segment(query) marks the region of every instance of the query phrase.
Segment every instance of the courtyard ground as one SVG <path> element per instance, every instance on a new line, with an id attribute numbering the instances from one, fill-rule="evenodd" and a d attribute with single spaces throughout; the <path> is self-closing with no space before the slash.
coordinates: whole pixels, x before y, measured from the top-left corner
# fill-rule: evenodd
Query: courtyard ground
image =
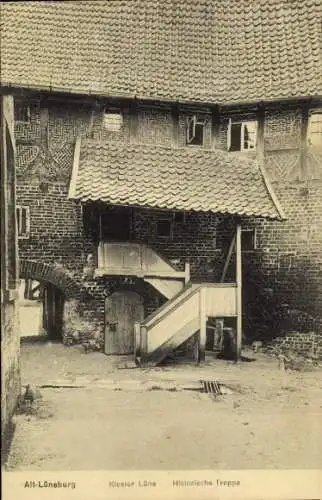
<path id="1" fill-rule="evenodd" d="M 322 369 L 300 372 L 280 370 L 277 360 L 260 353 L 243 353 L 255 360 L 237 364 L 208 357 L 204 365 L 182 364 L 149 369 L 124 368 L 125 358 L 109 357 L 97 352 L 85 354 L 82 348 L 48 343 L 22 344 L 22 371 L 23 383 L 39 386 L 42 398 L 35 401 L 33 413 L 16 415 L 16 429 L 7 463 L 7 470 L 117 470 L 265 469 L 322 469 Z M 218 397 L 200 392 L 200 380 L 215 380 L 222 384 L 227 393 Z"/>

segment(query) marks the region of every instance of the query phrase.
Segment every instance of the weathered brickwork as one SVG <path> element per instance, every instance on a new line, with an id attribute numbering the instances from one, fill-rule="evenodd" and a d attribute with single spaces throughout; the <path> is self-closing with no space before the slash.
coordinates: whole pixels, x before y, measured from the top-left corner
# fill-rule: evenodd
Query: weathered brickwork
<path id="1" fill-rule="evenodd" d="M 59 264 L 71 272 L 82 290 L 86 290 L 91 299 L 81 305 L 84 315 L 102 326 L 104 321 L 104 299 L 117 286 L 141 287 L 138 281 L 124 281 L 83 278 L 83 271 L 89 254 L 96 254 L 96 244 L 84 231 L 81 206 L 67 199 L 68 189 L 72 168 L 75 141 L 77 136 L 95 137 L 105 141 L 135 142 L 184 147 L 186 143 L 186 120 L 194 113 L 205 122 L 203 147 L 227 150 L 227 130 L 229 118 L 253 120 L 256 116 L 253 110 L 239 114 L 236 110 L 222 115 L 217 125 L 212 125 L 211 109 L 180 106 L 177 115 L 178 131 L 174 135 L 174 115 L 170 105 L 138 105 L 137 120 L 132 120 L 130 103 L 122 104 L 123 126 L 120 132 L 108 132 L 103 125 L 103 104 L 95 102 L 60 103 L 38 98 L 31 101 L 30 123 L 17 122 L 16 129 L 18 144 L 18 179 L 17 194 L 18 204 L 30 207 L 30 239 L 20 240 L 21 258 Z M 243 253 L 245 285 L 244 290 L 245 330 L 255 335 L 284 327 L 279 308 L 287 304 L 288 311 L 298 310 L 307 318 L 319 316 L 321 308 L 322 270 L 321 214 L 322 210 L 322 151 L 308 150 L 303 157 L 301 149 L 302 110 L 298 107 L 282 110 L 265 110 L 264 143 L 264 159 L 266 168 L 285 211 L 287 220 L 280 222 L 244 219 L 242 223 L 245 228 L 256 227 L 257 249 Z M 134 240 L 147 243 L 181 270 L 186 260 L 190 262 L 192 279 L 210 281 L 219 279 L 235 221 L 215 215 L 186 213 L 184 221 L 173 222 L 170 238 L 157 236 L 156 223 L 159 218 L 172 218 L 173 214 L 165 211 L 134 209 Z M 162 300 L 155 291 L 143 287 L 141 291 L 145 298 L 145 312 L 151 312 Z M 228 278 L 234 279 L 233 264 L 228 271 Z M 293 328 L 290 320 L 287 328 Z"/>
<path id="2" fill-rule="evenodd" d="M 216 264 L 216 256 L 218 252 L 216 246 L 216 234 L 217 216 L 210 214 L 202 214 L 190 212 L 186 213 L 184 219 L 178 223 L 173 218 L 173 212 L 143 209 L 136 209 L 134 213 L 134 218 L 135 236 L 136 240 L 149 244 L 155 251 L 169 260 L 174 261 L 173 265 L 183 271 L 185 262 L 191 263 L 191 279 L 196 282 L 201 281 L 214 281 Z M 159 219 L 172 221 L 170 237 L 157 236 L 156 224 Z"/>
<path id="3" fill-rule="evenodd" d="M 309 357 L 317 358 L 322 360 L 322 335 L 314 332 L 308 332 L 304 333 L 296 332 L 290 332 L 289 334 L 284 336 L 278 337 L 273 340 L 273 345 L 278 348 L 281 352 L 291 350 Z"/>
<path id="4" fill-rule="evenodd" d="M 19 395 L 21 391 L 20 382 L 20 341 L 18 333 L 19 331 L 19 319 L 17 307 L 14 301 L 1 304 L 1 426 L 2 448 L 4 454 L 6 453 L 9 441 L 11 437 L 13 429 L 12 422 L 12 417 L 15 411 Z"/>

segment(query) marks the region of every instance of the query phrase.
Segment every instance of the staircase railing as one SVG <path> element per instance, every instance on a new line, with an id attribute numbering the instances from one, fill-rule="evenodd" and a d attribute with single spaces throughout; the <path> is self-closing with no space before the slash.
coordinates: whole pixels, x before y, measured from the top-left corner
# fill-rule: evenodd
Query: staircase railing
<path id="1" fill-rule="evenodd" d="M 174 298 L 170 300 L 149 316 L 140 324 L 135 324 L 136 338 L 136 356 L 140 356 L 144 358 L 172 340 L 173 346 L 176 346 L 176 333 L 180 332 L 180 340 L 188 338 L 199 330 L 202 337 L 206 335 L 206 325 L 207 317 L 211 316 L 224 317 L 237 315 L 237 287 L 235 283 L 201 283 L 199 284 L 193 284 L 188 286 Z M 188 326 L 193 325 L 194 331 L 189 331 Z M 205 344 L 205 337 L 203 341 Z"/>

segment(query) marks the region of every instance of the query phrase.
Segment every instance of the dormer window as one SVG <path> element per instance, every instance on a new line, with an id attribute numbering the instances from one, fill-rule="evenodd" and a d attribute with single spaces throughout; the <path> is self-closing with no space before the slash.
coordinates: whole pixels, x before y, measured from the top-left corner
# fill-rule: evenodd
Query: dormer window
<path id="1" fill-rule="evenodd" d="M 196 115 L 195 115 L 190 118 L 189 118 L 187 122 L 186 137 L 186 144 L 189 145 L 195 145 L 202 146 L 204 141 L 204 133 L 205 121 L 203 120 L 198 120 Z"/>
<path id="2" fill-rule="evenodd" d="M 104 111 L 103 120 L 103 125 L 105 130 L 113 132 L 117 132 L 121 130 L 123 125 L 123 117 L 122 113 L 118 110 L 113 110 L 109 109 Z"/>
<path id="3" fill-rule="evenodd" d="M 230 119 L 228 127 L 227 138 L 227 151 L 247 151 L 256 149 L 257 131 L 257 121 L 236 121 Z"/>
<path id="4" fill-rule="evenodd" d="M 319 110 L 318 112 L 312 112 L 310 116 L 309 117 L 308 127 L 307 140 L 309 146 L 311 146 L 322 147 L 322 111 Z"/>

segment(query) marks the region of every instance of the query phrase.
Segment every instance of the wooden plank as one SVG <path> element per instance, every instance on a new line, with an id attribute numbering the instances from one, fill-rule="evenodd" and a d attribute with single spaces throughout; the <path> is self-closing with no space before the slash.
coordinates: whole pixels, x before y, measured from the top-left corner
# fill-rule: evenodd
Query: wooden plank
<path id="1" fill-rule="evenodd" d="M 134 276 L 147 279 L 151 278 L 158 278 L 173 279 L 175 280 L 180 279 L 185 280 L 185 273 L 177 271 L 157 271 L 150 270 L 146 272 L 142 271 L 141 268 L 135 268 L 119 266 L 115 267 L 110 267 L 108 266 L 103 268 L 97 268 L 95 271 L 95 276 L 111 275 L 121 275 Z"/>
<path id="2" fill-rule="evenodd" d="M 206 312 L 207 316 L 216 317 L 236 317 L 237 312 L 236 305 L 236 298 L 237 286 L 231 286 L 229 287 L 223 287 L 219 288 L 213 287 L 204 287 L 205 292 L 206 296 Z"/>
<path id="3" fill-rule="evenodd" d="M 225 278 L 228 268 L 231 258 L 233 252 L 235 247 L 236 239 L 236 235 L 234 235 L 231 241 L 229 248 L 224 266 L 221 277 L 220 282 L 223 282 Z"/>
<path id="4" fill-rule="evenodd" d="M 301 134 L 301 156 L 300 165 L 299 180 L 303 181 L 307 180 L 307 174 L 308 176 L 307 167 L 307 152 L 308 148 L 307 141 L 308 123 L 309 119 L 309 110 L 307 105 L 302 107 L 302 111 Z"/>
<path id="5" fill-rule="evenodd" d="M 172 131 L 173 139 L 173 143 L 175 147 L 178 147 L 179 143 L 179 108 L 178 103 L 176 103 L 171 106 L 171 110 L 173 129 L 173 133 Z"/>
<path id="6" fill-rule="evenodd" d="M 259 104 L 258 106 L 258 110 L 257 117 L 258 115 L 257 136 L 257 142 L 256 147 L 257 159 L 262 162 L 264 161 L 264 136 L 265 114 L 265 109 L 263 104 Z"/>
<path id="7" fill-rule="evenodd" d="M 200 323 L 199 342 L 199 352 L 198 354 L 199 362 L 201 362 L 205 360 L 206 339 L 206 324 L 207 320 L 206 311 L 206 298 L 205 291 L 207 291 L 203 288 L 200 288 L 199 293 L 199 319 Z"/>
<path id="8" fill-rule="evenodd" d="M 195 334 L 198 328 L 199 324 L 199 319 L 196 317 L 188 323 L 183 326 L 176 331 L 173 335 L 151 352 L 142 355 L 141 361 L 143 366 L 156 366 L 168 356 L 170 355 L 181 345 Z"/>
<path id="9" fill-rule="evenodd" d="M 140 346 L 141 356 L 144 357 L 148 352 L 148 338 L 147 327 L 143 325 L 142 327 L 141 325 L 141 342 Z"/>
<path id="10" fill-rule="evenodd" d="M 242 263 L 241 240 L 241 225 L 237 223 L 236 234 L 236 271 L 237 293 L 237 329 L 236 336 L 237 334 L 236 343 L 236 361 L 239 361 L 241 357 L 242 337 Z"/>
<path id="11" fill-rule="evenodd" d="M 212 141 L 212 148 L 214 149 L 218 149 L 217 144 L 219 138 L 220 124 L 220 117 L 218 105 L 212 109 L 211 129 Z"/>
<path id="12" fill-rule="evenodd" d="M 190 281 L 190 264 L 189 262 L 185 262 L 185 284 L 189 283 Z"/>
<path id="13" fill-rule="evenodd" d="M 135 357 L 140 357 L 141 353 L 141 326 L 139 322 L 135 322 L 134 325 L 134 330 L 135 348 L 135 353 L 134 351 Z"/>
<path id="14" fill-rule="evenodd" d="M 162 278 L 163 279 L 155 278 L 144 278 L 145 281 L 149 283 L 156 289 L 165 297 L 168 299 L 170 299 L 175 296 L 183 289 L 184 285 L 182 281 L 183 280 L 172 280 L 174 279 L 169 280 Z"/>
<path id="15" fill-rule="evenodd" d="M 132 100 L 129 107 L 130 129 L 130 141 L 132 142 L 136 142 L 138 133 L 138 126 L 139 122 L 138 115 L 138 104 L 136 99 L 135 99 L 133 100 Z"/>
<path id="16" fill-rule="evenodd" d="M 76 194 L 76 185 L 78 172 L 80 155 L 81 145 L 81 137 L 77 137 L 75 145 L 74 154 L 72 172 L 69 188 L 68 198 L 73 198 Z"/>

